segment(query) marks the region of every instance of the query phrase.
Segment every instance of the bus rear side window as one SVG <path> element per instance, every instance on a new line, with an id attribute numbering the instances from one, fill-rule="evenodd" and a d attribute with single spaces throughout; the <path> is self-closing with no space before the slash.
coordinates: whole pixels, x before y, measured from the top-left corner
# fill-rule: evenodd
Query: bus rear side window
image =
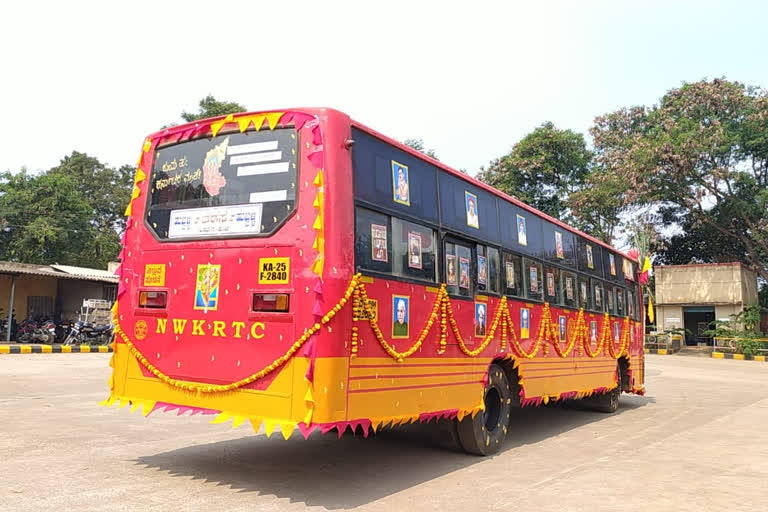
<path id="1" fill-rule="evenodd" d="M 393 256 L 392 267 L 393 275 L 434 282 L 436 278 L 436 237 L 433 229 L 392 217 L 392 252 Z"/>
<path id="2" fill-rule="evenodd" d="M 367 270 L 390 273 L 392 269 L 392 246 L 390 225 L 388 216 L 362 208 L 356 208 L 355 259 L 358 270 Z"/>

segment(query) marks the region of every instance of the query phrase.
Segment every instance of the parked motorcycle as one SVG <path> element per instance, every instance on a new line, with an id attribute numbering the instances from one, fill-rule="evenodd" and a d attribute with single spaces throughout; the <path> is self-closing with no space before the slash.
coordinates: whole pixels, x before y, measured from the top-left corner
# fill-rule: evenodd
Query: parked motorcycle
<path id="1" fill-rule="evenodd" d="M 76 321 L 72 326 L 69 333 L 64 341 L 64 345 L 80 344 L 107 345 L 112 341 L 113 333 L 113 328 L 111 325 L 97 326 L 80 321 Z"/>
<path id="2" fill-rule="evenodd" d="M 47 320 L 40 323 L 27 319 L 20 324 L 17 331 L 17 340 L 22 343 L 41 343 L 50 344 L 54 342 L 55 338 L 55 324 L 51 320 Z"/>

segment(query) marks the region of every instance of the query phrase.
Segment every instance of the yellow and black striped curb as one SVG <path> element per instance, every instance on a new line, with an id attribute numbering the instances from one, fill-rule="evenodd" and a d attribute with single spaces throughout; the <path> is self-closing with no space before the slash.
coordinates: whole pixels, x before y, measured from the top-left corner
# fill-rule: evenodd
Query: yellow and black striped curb
<path id="1" fill-rule="evenodd" d="M 669 355 L 670 355 L 680 351 L 679 350 L 671 349 L 662 349 L 648 348 L 644 348 L 644 353 L 648 354 Z"/>
<path id="2" fill-rule="evenodd" d="M 723 359 L 746 360 L 751 360 L 763 362 L 766 362 L 768 356 L 762 355 L 757 355 L 753 356 L 741 354 L 718 352 L 714 351 L 716 352 L 712 352 L 712 358 Z"/>
<path id="3" fill-rule="evenodd" d="M 103 345 L 22 345 L 0 345 L 0 354 L 20 354 L 43 353 L 107 353 L 112 352 L 112 347 Z"/>

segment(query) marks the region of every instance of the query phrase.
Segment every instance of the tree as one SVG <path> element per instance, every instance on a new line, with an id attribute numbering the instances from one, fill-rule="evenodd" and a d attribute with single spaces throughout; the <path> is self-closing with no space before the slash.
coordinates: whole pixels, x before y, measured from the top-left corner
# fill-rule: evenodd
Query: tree
<path id="1" fill-rule="evenodd" d="M 186 122 L 191 122 L 196 120 L 236 113 L 247 111 L 246 107 L 234 102 L 225 102 L 216 100 L 213 95 L 208 95 L 199 102 L 199 113 L 190 113 L 185 111 L 181 113 L 181 118 Z"/>
<path id="2" fill-rule="evenodd" d="M 90 221 L 92 217 L 92 209 L 78 190 L 76 179 L 60 174 L 44 173 L 36 177 L 23 170 L 15 174 L 8 172 L 0 173 L 0 259 L 30 263 L 50 264 L 54 263 L 83 265 L 83 256 L 88 250 L 89 244 L 94 237 L 94 231 Z"/>
<path id="3" fill-rule="evenodd" d="M 568 130 L 557 129 L 551 122 L 546 122 L 515 144 L 508 154 L 491 161 L 487 169 L 481 169 L 478 179 L 515 197 L 554 217 L 567 221 L 573 221 L 567 199 L 570 194 L 582 188 L 589 173 L 589 167 L 592 156 L 581 134 Z"/>
<path id="4" fill-rule="evenodd" d="M 403 141 L 404 144 L 436 160 L 439 160 L 436 153 L 433 149 L 425 149 L 423 139 L 410 138 Z"/>
<path id="5" fill-rule="evenodd" d="M 116 168 L 107 167 L 97 159 L 86 154 L 75 151 L 70 155 L 62 159 L 60 164 L 50 170 L 49 174 L 67 176 L 73 180 L 80 195 L 91 209 L 88 219 L 93 229 L 93 236 L 81 256 L 82 260 L 97 268 L 106 268 L 108 262 L 115 259 L 120 249 L 119 235 L 125 228 L 124 210 L 130 199 L 135 168 L 127 165 Z"/>
<path id="6" fill-rule="evenodd" d="M 768 98 L 765 91 L 722 79 L 687 84 L 664 95 L 657 106 L 625 108 L 597 118 L 592 130 L 598 163 L 627 186 L 623 200 L 624 205 L 653 204 L 659 206 L 672 206 L 682 212 L 692 228 L 704 227 L 728 244 L 744 246 L 743 261 L 759 273 L 763 279 L 768 279 L 768 119 Z"/>

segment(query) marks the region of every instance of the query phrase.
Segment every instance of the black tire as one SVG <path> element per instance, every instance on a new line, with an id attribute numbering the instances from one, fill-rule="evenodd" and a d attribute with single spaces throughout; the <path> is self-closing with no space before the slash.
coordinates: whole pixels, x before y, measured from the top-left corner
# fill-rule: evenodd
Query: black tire
<path id="1" fill-rule="evenodd" d="M 498 364 L 492 364 L 489 369 L 488 382 L 484 394 L 485 410 L 477 413 L 474 417 L 468 416 L 457 422 L 457 433 L 461 447 L 468 453 L 483 456 L 491 455 L 497 453 L 501 448 L 505 438 L 509 420 L 512 401 L 512 390 L 504 371 Z"/>
<path id="2" fill-rule="evenodd" d="M 610 391 L 601 395 L 598 395 L 591 398 L 591 404 L 595 410 L 605 413 L 614 413 L 619 407 L 619 398 L 621 394 L 621 374 L 619 369 L 617 366 L 617 374 L 618 378 L 616 387 Z"/>

